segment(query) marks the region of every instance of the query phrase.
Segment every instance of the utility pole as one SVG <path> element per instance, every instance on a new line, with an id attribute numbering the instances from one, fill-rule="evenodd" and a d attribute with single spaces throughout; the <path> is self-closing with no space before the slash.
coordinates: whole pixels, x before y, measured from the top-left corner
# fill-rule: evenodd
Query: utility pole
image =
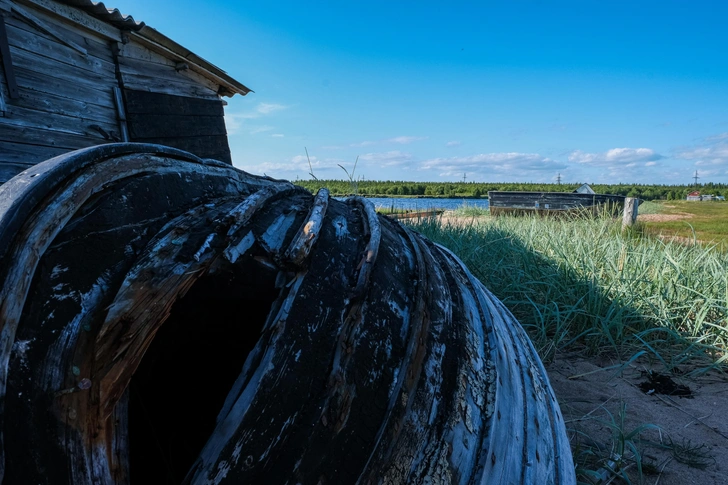
<path id="1" fill-rule="evenodd" d="M 561 175 L 562 174 L 558 173 L 557 178 L 557 184 L 560 185 L 561 185 Z"/>
<path id="2" fill-rule="evenodd" d="M 696 169 L 694 177 L 694 183 L 697 188 L 698 185 L 698 179 L 699 179 L 698 175 L 698 171 Z"/>

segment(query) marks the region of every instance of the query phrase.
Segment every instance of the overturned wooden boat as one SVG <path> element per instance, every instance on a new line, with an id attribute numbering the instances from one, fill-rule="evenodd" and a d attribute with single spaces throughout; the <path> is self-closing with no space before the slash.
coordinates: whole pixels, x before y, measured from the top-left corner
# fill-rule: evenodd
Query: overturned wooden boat
<path id="1" fill-rule="evenodd" d="M 527 214 L 550 215 L 575 214 L 596 214 L 604 211 L 618 213 L 624 208 L 625 196 L 606 194 L 597 194 L 588 184 L 584 184 L 573 192 L 538 192 L 516 191 L 488 191 L 490 215 L 520 215 Z"/>
<path id="2" fill-rule="evenodd" d="M 385 214 L 389 218 L 398 220 L 407 219 L 421 219 L 440 216 L 445 212 L 443 209 L 431 209 L 433 210 L 421 211 L 401 212 L 397 212 Z"/>
<path id="3" fill-rule="evenodd" d="M 314 196 L 287 182 L 249 175 L 230 166 L 157 145 L 116 143 L 75 151 L 33 166 L 0 187 L 0 380 L 2 483 L 291 483 L 395 483 L 568 484 L 576 480 L 562 416 L 539 358 L 514 316 L 448 251 L 396 222 L 377 215 L 366 199 L 332 200 L 324 189 Z"/>

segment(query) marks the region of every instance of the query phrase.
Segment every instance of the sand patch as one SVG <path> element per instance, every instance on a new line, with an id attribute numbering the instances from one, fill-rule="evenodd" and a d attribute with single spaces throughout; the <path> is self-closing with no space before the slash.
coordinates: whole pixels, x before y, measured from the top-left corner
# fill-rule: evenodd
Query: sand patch
<path id="1" fill-rule="evenodd" d="M 699 448 L 703 469 L 696 468 L 683 463 L 690 454 L 682 455 L 658 446 L 647 446 L 643 452 L 643 460 L 649 464 L 645 483 L 724 485 L 728 483 L 728 380 L 716 373 L 694 378 L 670 376 L 677 384 L 690 388 L 692 398 L 665 395 L 654 392 L 647 394 L 640 387 L 650 389 L 647 368 L 635 365 L 629 367 L 620 375 L 615 375 L 617 369 L 605 370 L 613 362 L 589 360 L 578 357 L 558 358 L 555 362 L 547 366 L 547 372 L 560 404 L 572 442 L 572 449 L 599 449 L 602 456 L 609 457 L 613 449 L 613 438 L 622 405 L 625 405 L 623 432 L 627 434 L 645 424 L 659 425 L 660 430 L 648 430 L 642 434 L 642 438 L 657 443 L 675 443 Z M 635 469 L 630 472 L 633 483 L 637 483 Z M 609 483 L 623 483 L 618 480 Z"/>
<path id="2" fill-rule="evenodd" d="M 693 214 L 683 213 L 678 213 L 676 214 L 638 214 L 638 221 L 643 222 L 664 222 L 681 220 L 693 218 Z"/>

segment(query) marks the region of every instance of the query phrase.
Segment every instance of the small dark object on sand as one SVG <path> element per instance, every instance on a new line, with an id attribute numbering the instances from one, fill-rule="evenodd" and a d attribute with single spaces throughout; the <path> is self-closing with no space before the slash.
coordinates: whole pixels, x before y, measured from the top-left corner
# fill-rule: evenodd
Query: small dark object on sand
<path id="1" fill-rule="evenodd" d="M 688 386 L 676 383 L 673 379 L 666 375 L 651 371 L 649 371 L 645 374 L 648 380 L 639 384 L 639 388 L 644 392 L 649 394 L 654 393 L 691 398 L 693 398 L 693 394 L 691 390 Z"/>

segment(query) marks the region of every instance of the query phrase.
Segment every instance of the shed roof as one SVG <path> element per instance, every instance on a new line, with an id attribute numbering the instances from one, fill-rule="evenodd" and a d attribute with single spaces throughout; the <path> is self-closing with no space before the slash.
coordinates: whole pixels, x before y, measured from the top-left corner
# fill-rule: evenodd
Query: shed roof
<path id="1" fill-rule="evenodd" d="M 579 188 L 574 191 L 574 193 L 588 194 L 593 195 L 597 193 L 591 188 L 589 184 L 585 183 L 579 187 Z"/>
<path id="2" fill-rule="evenodd" d="M 60 3 L 77 8 L 102 21 L 112 25 L 120 30 L 132 33 L 156 44 L 169 51 L 172 56 L 183 59 L 197 68 L 198 73 L 216 82 L 221 88 L 219 94 L 223 96 L 232 96 L 236 94 L 246 95 L 251 90 L 243 84 L 229 76 L 225 71 L 200 57 L 155 29 L 148 26 L 143 22 L 135 20 L 131 15 L 124 15 L 118 9 L 106 7 L 103 2 L 94 2 L 90 0 L 56 0 Z"/>

